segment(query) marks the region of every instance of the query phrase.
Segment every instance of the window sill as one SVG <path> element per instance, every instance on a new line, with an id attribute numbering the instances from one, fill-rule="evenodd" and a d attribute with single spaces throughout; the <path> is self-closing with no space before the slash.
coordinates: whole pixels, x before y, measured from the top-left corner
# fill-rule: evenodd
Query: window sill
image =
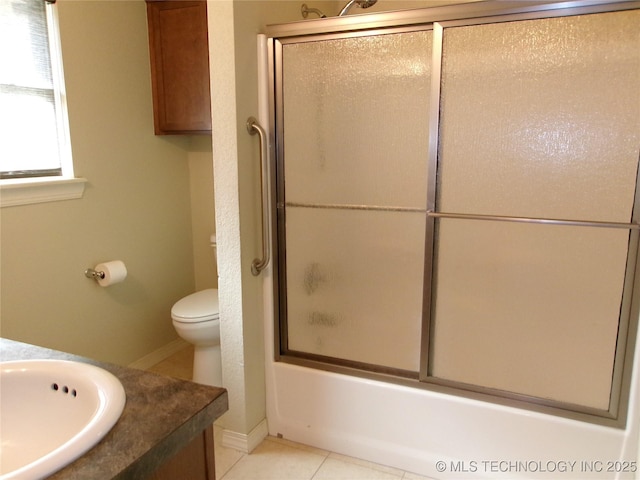
<path id="1" fill-rule="evenodd" d="M 34 179 L 3 180 L 0 184 L 0 207 L 6 207 L 73 199 L 77 199 L 82 197 L 87 180 L 83 178 L 40 178 Z"/>

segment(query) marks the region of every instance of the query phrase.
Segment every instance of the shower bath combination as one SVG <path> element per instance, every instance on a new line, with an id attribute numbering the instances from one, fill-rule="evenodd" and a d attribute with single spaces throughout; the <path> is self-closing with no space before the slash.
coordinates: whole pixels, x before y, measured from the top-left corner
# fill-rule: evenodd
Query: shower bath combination
<path id="1" fill-rule="evenodd" d="M 365 9 L 370 7 L 377 3 L 377 0 L 350 0 L 341 10 L 338 16 L 342 16 L 346 15 L 353 6 L 357 5 L 361 8 Z M 303 18 L 307 18 L 309 13 L 315 13 L 320 18 L 326 18 L 326 15 L 318 9 L 308 7 L 307 4 L 302 4 L 301 9 L 301 13 Z"/>
<path id="2" fill-rule="evenodd" d="M 607 458 L 633 462 L 639 458 L 640 404 L 640 345 L 636 341 L 640 299 L 628 296 L 640 291 L 638 179 L 638 95 L 640 2 L 593 2 L 536 3 L 537 7 L 493 1 L 380 13 L 342 21 L 291 23 L 267 26 L 259 47 L 261 80 L 260 116 L 274 141 L 272 164 L 274 239 L 272 277 L 265 276 L 265 377 L 269 434 L 439 479 L 453 478 L 465 459 Z M 621 138 L 635 138 L 632 148 L 601 130 L 603 114 Z M 366 120 L 368 134 L 364 140 L 353 134 L 352 126 Z M 496 477 L 495 472 L 478 472 L 470 478 Z M 574 470 L 566 478 L 585 478 L 585 472 Z M 549 224 L 557 219 L 570 219 L 571 224 Z"/>

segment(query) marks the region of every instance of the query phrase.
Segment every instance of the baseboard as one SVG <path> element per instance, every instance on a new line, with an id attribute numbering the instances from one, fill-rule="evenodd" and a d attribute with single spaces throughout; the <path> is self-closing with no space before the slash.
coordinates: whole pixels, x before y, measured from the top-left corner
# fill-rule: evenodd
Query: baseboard
<path id="1" fill-rule="evenodd" d="M 263 419 L 249 434 L 243 434 L 224 429 L 222 433 L 222 446 L 235 449 L 247 454 L 252 452 L 266 437 L 268 433 L 267 419 Z"/>
<path id="2" fill-rule="evenodd" d="M 171 342 L 141 358 L 128 365 L 128 367 L 137 369 L 146 370 L 151 367 L 164 360 L 186 347 L 190 344 L 183 339 L 179 338 Z"/>

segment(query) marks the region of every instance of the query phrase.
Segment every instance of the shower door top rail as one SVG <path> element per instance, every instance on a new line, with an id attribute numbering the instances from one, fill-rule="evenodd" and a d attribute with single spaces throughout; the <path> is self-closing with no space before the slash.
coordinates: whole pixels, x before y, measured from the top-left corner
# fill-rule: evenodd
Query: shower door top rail
<path id="1" fill-rule="evenodd" d="M 531 15 L 539 17 L 542 11 L 546 17 L 573 15 L 603 11 L 628 10 L 640 7 L 640 1 L 634 0 L 581 0 L 567 1 L 545 0 L 493 0 L 424 8 L 333 17 L 303 20 L 284 24 L 266 25 L 265 32 L 268 37 L 281 39 L 292 37 L 318 34 L 339 33 L 347 31 L 352 32 L 381 28 L 417 25 L 465 19 L 498 16 L 521 15 L 525 17 Z"/>
<path id="2" fill-rule="evenodd" d="M 538 224 L 570 226 L 609 228 L 613 228 L 633 230 L 640 230 L 640 224 L 634 223 L 588 221 L 542 218 L 503 216 L 495 215 L 471 214 L 437 212 L 430 210 L 426 212 L 428 217 L 439 218 L 494 221 Z"/>

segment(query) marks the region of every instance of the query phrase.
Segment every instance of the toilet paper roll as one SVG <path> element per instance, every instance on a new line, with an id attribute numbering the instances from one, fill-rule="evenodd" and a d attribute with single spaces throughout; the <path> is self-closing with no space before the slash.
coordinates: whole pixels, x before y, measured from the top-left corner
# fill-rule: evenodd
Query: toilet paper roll
<path id="1" fill-rule="evenodd" d="M 127 277 L 127 270 L 125 264 L 119 260 L 105 262 L 95 266 L 95 271 L 104 273 L 104 278 L 97 278 L 98 284 L 103 287 L 109 286 L 116 283 L 122 282 Z"/>

